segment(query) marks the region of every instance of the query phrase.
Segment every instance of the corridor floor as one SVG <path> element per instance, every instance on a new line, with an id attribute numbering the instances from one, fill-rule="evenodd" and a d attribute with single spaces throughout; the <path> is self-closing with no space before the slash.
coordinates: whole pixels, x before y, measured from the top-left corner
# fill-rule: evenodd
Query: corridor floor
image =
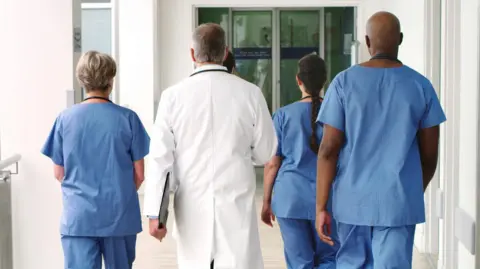
<path id="1" fill-rule="evenodd" d="M 137 257 L 134 266 L 135 269 L 176 269 L 176 251 L 175 242 L 171 235 L 172 227 L 173 213 L 172 211 L 167 227 L 170 228 L 169 233 L 164 241 L 160 243 L 148 235 L 148 224 L 147 219 L 143 219 L 144 231 L 139 235 L 137 243 Z M 283 255 L 283 247 L 278 226 L 271 228 L 265 225 L 261 224 L 259 226 L 263 253 L 265 265 L 265 269 L 282 269 L 286 268 Z M 413 269 L 431 269 L 427 262 L 419 253 L 415 253 Z M 257 196 L 257 208 L 260 209 L 261 203 L 261 197 Z M 143 196 L 139 199 L 143 202 Z"/>

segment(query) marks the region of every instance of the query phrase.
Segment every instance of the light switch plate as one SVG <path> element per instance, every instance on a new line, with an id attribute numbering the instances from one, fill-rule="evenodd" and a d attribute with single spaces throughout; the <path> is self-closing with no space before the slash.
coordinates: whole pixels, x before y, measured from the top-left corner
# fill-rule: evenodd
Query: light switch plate
<path id="1" fill-rule="evenodd" d="M 475 219 L 470 216 L 462 209 L 457 207 L 455 210 L 455 236 L 465 247 L 472 255 L 475 255 L 476 233 L 476 227 Z"/>

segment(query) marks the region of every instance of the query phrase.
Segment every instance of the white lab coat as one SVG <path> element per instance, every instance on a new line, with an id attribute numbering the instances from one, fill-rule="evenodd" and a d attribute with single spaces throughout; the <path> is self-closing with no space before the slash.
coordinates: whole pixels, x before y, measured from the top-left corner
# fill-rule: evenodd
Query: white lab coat
<path id="1" fill-rule="evenodd" d="M 227 70 L 220 66 L 210 65 L 197 68 L 192 76 L 165 90 L 162 94 L 151 138 L 150 160 L 145 187 L 144 215 L 157 216 L 159 210 L 166 174 L 172 171 L 173 179 L 175 224 L 173 235 L 177 242 L 178 265 L 180 269 L 209 269 L 211 260 L 215 260 L 215 269 L 263 269 L 263 261 L 260 244 L 255 201 L 256 180 L 253 163 L 264 164 L 276 153 L 277 141 L 272 120 L 264 97 L 258 87 L 234 75 L 218 70 Z"/>

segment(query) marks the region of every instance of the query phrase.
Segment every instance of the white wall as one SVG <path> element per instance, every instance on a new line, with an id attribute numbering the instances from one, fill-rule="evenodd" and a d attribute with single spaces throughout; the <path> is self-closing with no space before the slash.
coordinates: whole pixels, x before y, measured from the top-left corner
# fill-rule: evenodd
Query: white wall
<path id="1" fill-rule="evenodd" d="M 59 223 L 61 208 L 60 187 L 54 178 L 51 161 L 41 155 L 40 150 L 58 113 L 66 107 L 66 90 L 73 88 L 72 1 L 57 0 L 30 1 L 26 0 L 2 0 L 0 8 L 0 34 L 2 38 L 0 49 L 3 53 L 0 69 L 0 80 L 3 84 L 0 88 L 0 126 L 2 131 L 1 140 L 2 156 L 7 156 L 19 152 L 23 157 L 19 169 L 19 174 L 12 178 L 14 262 L 16 269 L 47 268 L 52 269 L 63 268 L 63 257 L 60 244 Z"/>
<path id="2" fill-rule="evenodd" d="M 478 52 L 478 34 L 479 30 L 478 23 L 478 1 L 470 0 L 472 1 L 461 1 L 461 31 L 460 35 L 461 53 L 460 57 L 461 61 L 460 100 L 460 117 L 459 128 L 460 132 L 459 145 L 459 162 L 461 166 L 458 179 L 459 187 L 459 207 L 474 219 L 476 215 L 476 189 L 478 156 L 477 155 L 478 137 L 477 133 L 478 127 L 478 95 L 479 87 L 478 83 L 479 71 L 478 61 L 479 57 Z M 472 269 L 475 268 L 475 257 L 468 252 L 460 242 L 458 248 L 458 268 Z"/>
<path id="3" fill-rule="evenodd" d="M 157 30 L 158 26 L 163 24 L 174 25 L 175 18 L 170 22 L 157 23 L 157 3 L 165 1 L 147 0 L 136 1 L 116 0 L 118 6 L 119 16 L 119 42 L 118 46 L 119 50 L 118 59 L 119 72 L 118 77 L 120 105 L 127 106 L 137 113 L 148 131 L 152 127 L 154 119 L 154 114 L 155 100 L 159 100 L 159 96 L 155 99 L 155 91 L 158 95 L 160 91 L 158 84 L 160 74 L 164 71 L 159 72 L 158 67 L 159 62 L 157 52 L 159 50 L 157 38 L 158 34 Z M 143 185 L 139 192 L 143 194 Z M 146 165 L 148 168 L 148 158 Z"/>

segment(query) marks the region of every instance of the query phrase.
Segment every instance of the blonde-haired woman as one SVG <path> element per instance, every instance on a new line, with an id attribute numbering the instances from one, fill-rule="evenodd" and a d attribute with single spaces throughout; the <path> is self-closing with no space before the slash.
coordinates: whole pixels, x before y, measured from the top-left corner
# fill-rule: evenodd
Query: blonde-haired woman
<path id="1" fill-rule="evenodd" d="M 76 75 L 79 82 L 85 90 L 87 96 L 82 102 L 64 111 L 58 116 L 41 152 L 53 161 L 55 177 L 61 183 L 63 198 L 63 212 L 61 220 L 61 238 L 65 259 L 65 268 L 75 269 L 80 268 L 101 269 L 103 256 L 106 268 L 123 269 L 131 268 L 135 257 L 136 235 L 142 230 L 139 203 L 137 192 L 144 178 L 144 158 L 149 152 L 150 139 L 136 113 L 130 110 L 112 103 L 109 99 L 116 71 L 115 61 L 108 55 L 93 51 L 89 51 L 82 56 L 77 66 Z"/>

